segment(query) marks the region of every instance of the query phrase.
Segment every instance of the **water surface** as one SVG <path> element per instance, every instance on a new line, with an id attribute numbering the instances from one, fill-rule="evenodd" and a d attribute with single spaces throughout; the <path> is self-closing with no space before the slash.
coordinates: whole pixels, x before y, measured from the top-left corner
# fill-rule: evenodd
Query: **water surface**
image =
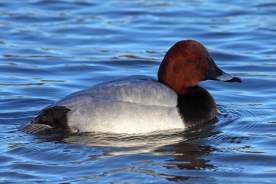
<path id="1" fill-rule="evenodd" d="M 143 0 L 123 1 L 64 0 L 60 1 L 34 0 L 22 1 L 0 1 L 0 25 L 1 29 L 0 46 L 0 138 L 1 142 L 0 173 L 0 181 L 4 183 L 8 182 L 103 183 L 120 182 L 143 183 L 203 182 L 208 183 L 276 183 L 276 103 L 275 99 L 276 75 L 276 18 L 276 3 L 268 0 L 260 1 L 235 0 L 230 2 L 212 1 L 147 1 Z M 166 51 L 177 41 L 184 39 L 194 39 L 206 46 L 214 60 L 223 70 L 242 78 L 242 83 L 225 83 L 213 81 L 207 81 L 200 84 L 212 94 L 218 105 L 219 113 L 216 120 L 205 125 L 181 132 L 162 132 L 158 135 L 131 136 L 104 134 L 73 134 L 29 135 L 17 130 L 18 126 L 33 119 L 36 112 L 67 94 L 112 79 L 130 75 L 145 75 L 154 77 Z"/>

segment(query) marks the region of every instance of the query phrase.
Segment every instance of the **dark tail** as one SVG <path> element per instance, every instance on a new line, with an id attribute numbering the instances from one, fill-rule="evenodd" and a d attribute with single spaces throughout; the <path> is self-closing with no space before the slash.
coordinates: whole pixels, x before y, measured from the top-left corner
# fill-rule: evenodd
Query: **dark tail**
<path id="1" fill-rule="evenodd" d="M 54 106 L 42 110 L 38 116 L 32 121 L 28 123 L 24 124 L 19 127 L 20 130 L 27 133 L 35 134 L 40 132 L 46 130 L 50 129 L 56 131 L 70 131 L 70 129 L 68 126 L 66 114 L 66 113 L 71 110 L 63 106 Z"/>

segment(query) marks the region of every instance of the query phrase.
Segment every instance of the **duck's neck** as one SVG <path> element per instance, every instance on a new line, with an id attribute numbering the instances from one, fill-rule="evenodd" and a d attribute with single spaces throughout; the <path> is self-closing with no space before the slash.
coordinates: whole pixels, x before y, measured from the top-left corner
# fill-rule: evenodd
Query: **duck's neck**
<path id="1" fill-rule="evenodd" d="M 172 89 L 178 94 L 181 95 L 193 93 L 199 91 L 197 90 L 201 90 L 201 87 L 197 85 L 196 86 L 188 87 L 178 84 L 177 86 L 175 83 L 168 83 L 170 82 L 164 83 L 163 81 L 157 80 L 160 82 L 166 85 Z"/>
<path id="2" fill-rule="evenodd" d="M 186 87 L 180 88 L 174 91 L 178 92 L 177 93 L 177 94 L 182 95 L 194 93 L 202 89 L 201 88 L 200 86 L 195 86 L 193 87 Z"/>

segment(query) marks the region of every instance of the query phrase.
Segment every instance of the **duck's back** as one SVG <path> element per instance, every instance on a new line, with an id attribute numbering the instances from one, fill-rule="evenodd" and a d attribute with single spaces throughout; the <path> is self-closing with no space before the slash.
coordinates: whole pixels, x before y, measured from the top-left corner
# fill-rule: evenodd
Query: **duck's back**
<path id="1" fill-rule="evenodd" d="M 168 107 L 175 107 L 177 104 L 177 95 L 172 89 L 161 83 L 157 82 L 157 80 L 151 77 L 135 75 L 103 83 L 96 85 L 84 90 L 78 91 L 67 96 L 63 98 L 51 106 L 65 106 L 69 108 L 75 105 L 78 105 L 86 102 L 91 99 L 103 100 L 120 101 L 126 102 L 135 103 L 146 105 L 152 105 Z"/>

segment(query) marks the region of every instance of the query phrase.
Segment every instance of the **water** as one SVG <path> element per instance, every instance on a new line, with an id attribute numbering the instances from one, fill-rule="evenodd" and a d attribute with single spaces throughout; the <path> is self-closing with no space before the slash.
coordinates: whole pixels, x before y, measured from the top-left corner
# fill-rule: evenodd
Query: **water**
<path id="1" fill-rule="evenodd" d="M 276 103 L 275 99 L 276 75 L 276 20 L 276 3 L 269 0 L 249 1 L 245 0 L 225 1 L 144 1 L 121 1 L 65 0 L 61 1 L 31 0 L 26 1 L 6 0 L 0 2 L 0 24 L 1 28 L 0 45 L 0 138 L 1 142 L 0 173 L 0 181 L 4 183 L 24 182 L 87 183 L 106 183 L 117 182 L 148 183 L 152 182 L 167 183 L 181 182 L 194 183 L 276 183 Z M 159 64 L 167 50 L 177 41 L 183 39 L 194 39 L 206 46 L 216 63 L 224 70 L 242 78 L 242 84 L 207 81 L 200 84 L 212 94 L 218 104 L 219 114 L 214 122 L 182 132 L 162 132 L 158 135 L 133 136 L 102 134 L 63 135 L 57 134 L 33 136 L 16 130 L 18 126 L 33 119 L 33 114 L 49 104 L 70 93 L 101 82 L 128 75 L 147 75 L 155 78 Z"/>

